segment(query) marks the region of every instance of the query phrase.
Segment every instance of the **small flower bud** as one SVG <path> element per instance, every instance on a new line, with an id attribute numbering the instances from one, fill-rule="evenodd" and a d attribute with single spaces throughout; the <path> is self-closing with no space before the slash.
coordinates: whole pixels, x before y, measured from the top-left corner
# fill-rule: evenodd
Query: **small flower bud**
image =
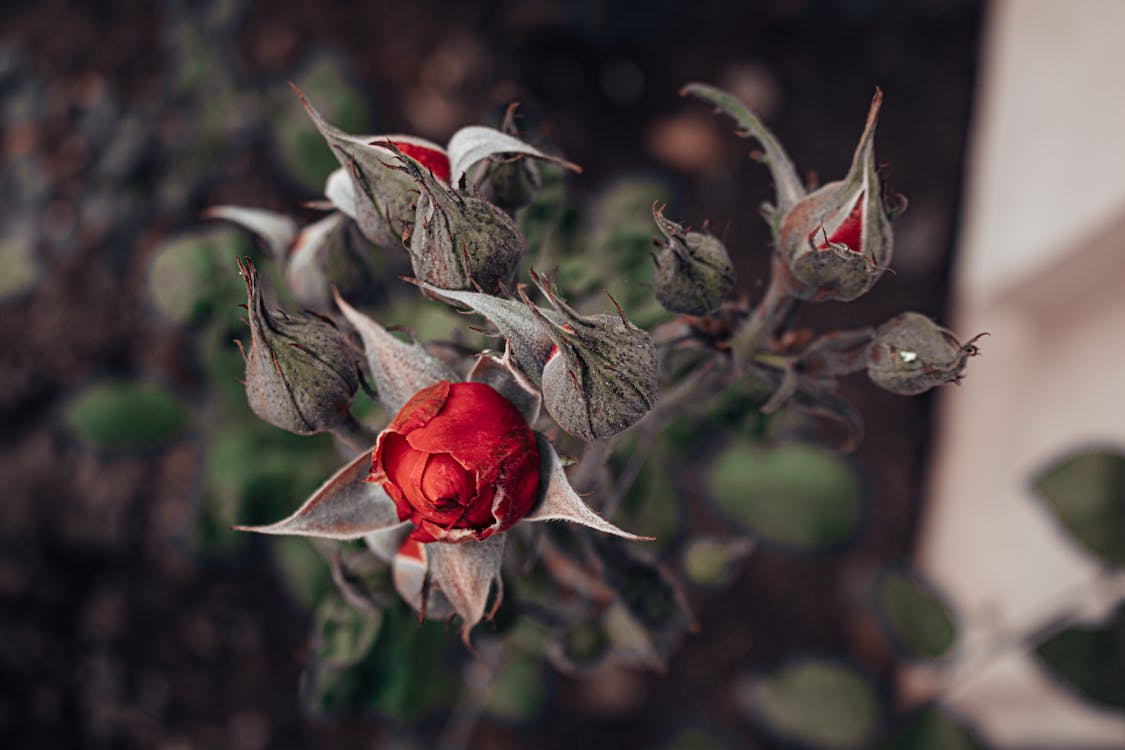
<path id="1" fill-rule="evenodd" d="M 253 264 L 248 260 L 238 263 L 247 288 L 251 345 L 245 353 L 247 399 L 253 412 L 267 423 L 298 434 L 309 434 L 330 430 L 347 422 L 350 417 L 348 409 L 359 384 L 356 359 L 348 342 L 330 319 L 311 313 L 291 315 L 279 310 L 269 311 L 264 302 L 259 279 Z"/>
<path id="2" fill-rule="evenodd" d="M 525 241 L 516 224 L 506 213 L 482 198 L 461 195 L 436 179 L 432 173 L 392 144 L 387 144 L 400 158 L 402 171 L 412 177 L 421 190 L 417 203 L 414 225 L 410 234 L 409 250 L 415 275 L 421 280 L 443 289 L 462 290 L 479 288 L 487 293 L 495 293 L 510 285 L 525 249 Z"/>
<path id="3" fill-rule="evenodd" d="M 558 298 L 548 282 L 533 274 L 534 280 L 564 322 L 545 316 L 528 301 L 528 308 L 541 319 L 554 342 L 555 347 L 542 370 L 541 385 L 544 407 L 564 430 L 586 440 L 608 437 L 629 428 L 651 410 L 655 400 L 657 387 L 657 365 L 655 348 L 651 335 L 628 321 L 618 306 L 618 315 L 599 314 L 583 317 Z"/>
<path id="4" fill-rule="evenodd" d="M 787 266 L 802 286 L 795 291 L 796 296 L 813 301 L 855 299 L 870 289 L 886 269 L 892 253 L 892 237 L 888 214 L 882 202 L 873 149 L 874 132 L 882 97 L 881 91 L 877 91 L 872 103 L 865 128 L 848 174 L 843 180 L 830 183 L 802 198 L 782 217 L 779 232 L 779 251 Z"/>
<path id="5" fill-rule="evenodd" d="M 375 267 L 375 247 L 363 236 L 355 222 L 342 213 L 336 212 L 300 230 L 287 260 L 285 272 L 286 284 L 298 302 L 312 310 L 331 310 L 332 288 L 336 287 L 343 297 L 359 305 L 372 304 L 379 301 L 384 292 Z"/>
<path id="6" fill-rule="evenodd" d="M 702 316 L 717 310 L 734 285 L 733 267 L 723 242 L 711 234 L 684 230 L 681 225 L 666 218 L 663 214 L 664 207 L 653 206 L 654 220 L 666 240 L 655 255 L 654 289 L 657 299 L 664 308 L 672 312 Z"/>
<path id="7" fill-rule="evenodd" d="M 542 178 L 538 167 L 527 154 L 516 153 L 497 155 L 480 163 L 473 183 L 481 196 L 511 215 L 533 202 L 542 185 Z M 515 122 L 516 103 L 507 109 L 500 132 L 515 137 L 519 135 Z"/>
<path id="8" fill-rule="evenodd" d="M 980 353 L 973 340 L 962 345 L 951 333 L 920 313 L 906 311 L 878 327 L 867 355 L 867 372 L 871 380 L 882 389 L 901 395 L 917 395 L 943 383 L 959 383 L 968 358 Z"/>

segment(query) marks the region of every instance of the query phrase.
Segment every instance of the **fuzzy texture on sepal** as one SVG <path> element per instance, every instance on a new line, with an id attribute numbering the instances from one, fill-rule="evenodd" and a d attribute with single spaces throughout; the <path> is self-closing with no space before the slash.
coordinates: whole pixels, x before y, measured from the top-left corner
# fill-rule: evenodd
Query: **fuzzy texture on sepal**
<path id="1" fill-rule="evenodd" d="M 901 395 L 917 395 L 943 383 L 960 383 L 968 358 L 980 353 L 974 342 L 979 336 L 962 345 L 952 333 L 920 313 L 906 311 L 878 327 L 867 355 L 867 373 L 872 382 L 885 390 Z"/>
<path id="2" fill-rule="evenodd" d="M 463 195 L 443 184 L 428 170 L 394 144 L 386 143 L 387 147 L 397 155 L 401 170 L 413 180 L 419 189 L 413 224 L 409 231 L 409 253 L 416 278 L 443 289 L 460 290 L 480 289 L 493 295 L 510 287 L 525 250 L 525 240 L 512 218 L 499 208 L 478 197 Z"/>
<path id="3" fill-rule="evenodd" d="M 431 354 L 417 342 L 407 343 L 397 338 L 371 318 L 355 309 L 337 294 L 334 300 L 346 319 L 356 330 L 362 339 L 366 358 L 381 403 L 392 413 L 398 412 L 415 393 L 442 380 L 458 380 L 456 374 L 441 360 Z"/>
<path id="4" fill-rule="evenodd" d="M 867 292 L 886 270 L 892 255 L 892 233 L 887 210 L 883 202 L 874 157 L 874 134 L 882 99 L 881 91 L 875 90 L 865 128 L 845 179 L 827 184 L 802 199 L 781 218 L 778 252 L 800 285 L 792 292 L 798 297 L 812 301 L 836 300 L 849 301 Z"/>
<path id="5" fill-rule="evenodd" d="M 654 292 L 657 299 L 667 311 L 698 316 L 703 316 L 717 310 L 735 283 L 733 268 L 728 252 L 722 242 L 712 234 L 685 230 L 683 226 L 664 217 L 664 207 L 653 205 L 654 219 L 665 240 L 654 256 Z"/>
<path id="6" fill-rule="evenodd" d="M 293 535 L 345 540 L 361 538 L 371 534 L 394 528 L 400 525 L 394 502 L 382 488 L 366 481 L 370 465 L 370 452 L 364 452 L 347 464 L 317 489 L 299 509 L 286 519 L 267 526 L 236 526 L 236 530 L 273 535 Z"/>
<path id="7" fill-rule="evenodd" d="M 394 166 L 395 154 L 385 146 L 391 143 L 420 162 L 429 165 L 428 170 L 449 180 L 449 159 L 441 147 L 424 139 L 404 135 L 360 136 L 347 134 L 327 122 L 294 85 L 294 90 L 342 168 L 348 180 L 333 173 L 326 187 L 326 192 L 334 204 L 356 221 L 364 235 L 377 245 L 392 246 L 400 241 L 404 230 L 414 215 L 413 205 L 416 197 L 414 181 Z"/>
<path id="8" fill-rule="evenodd" d="M 564 430 L 587 441 L 614 435 L 630 427 L 650 411 L 655 401 L 657 388 L 657 362 L 655 346 L 651 335 L 629 322 L 619 307 L 617 315 L 610 314 L 580 315 L 557 296 L 549 281 L 533 273 L 533 279 L 563 322 L 559 323 L 543 315 L 529 302 L 529 307 L 547 326 L 555 347 L 542 370 L 541 389 L 546 410 Z"/>
<path id="9" fill-rule="evenodd" d="M 263 241 L 273 259 L 277 261 L 283 261 L 297 234 L 297 222 L 290 217 L 270 210 L 238 206 L 222 205 L 208 208 L 202 214 L 203 218 L 229 221 L 254 233 Z"/>
<path id="10" fill-rule="evenodd" d="M 297 434 L 310 434 L 330 430 L 350 420 L 348 409 L 359 385 L 359 378 L 356 353 L 331 319 L 310 313 L 289 314 L 279 309 L 270 312 L 264 301 L 259 278 L 251 260 L 238 261 L 246 285 L 248 320 L 251 331 L 251 345 L 245 353 L 247 399 L 254 413 L 268 423 Z"/>
<path id="11" fill-rule="evenodd" d="M 293 244 L 285 269 L 286 284 L 297 300 L 311 309 L 325 311 L 331 308 L 333 286 L 344 297 L 356 304 L 373 304 L 379 301 L 382 290 L 374 260 L 375 247 L 359 232 L 357 225 L 341 212 L 335 212 L 301 230 Z"/>

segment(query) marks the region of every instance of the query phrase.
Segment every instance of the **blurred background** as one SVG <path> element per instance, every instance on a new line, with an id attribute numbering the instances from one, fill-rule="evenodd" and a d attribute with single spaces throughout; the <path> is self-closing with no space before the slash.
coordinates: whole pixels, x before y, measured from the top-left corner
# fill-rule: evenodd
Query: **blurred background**
<path id="1" fill-rule="evenodd" d="M 799 168 L 834 180 L 846 170 L 875 86 L 886 92 L 876 149 L 887 185 L 911 200 L 896 226 L 895 270 L 860 301 L 810 308 L 802 319 L 815 330 L 877 324 L 906 308 L 928 314 L 965 337 L 989 331 L 962 387 L 907 400 L 854 378 L 843 387 L 867 422 L 859 450 L 817 470 L 828 486 L 800 484 L 784 467 L 747 475 L 724 459 L 743 443 L 714 446 L 718 456 L 670 456 L 676 478 L 649 490 L 675 499 L 674 529 L 732 534 L 753 545 L 719 576 L 699 554 L 664 560 L 681 574 L 700 625 L 659 673 L 608 666 L 581 680 L 537 666 L 511 679 L 473 725 L 467 741 L 478 748 L 1085 747 L 1125 747 L 1125 617 L 1121 613 L 1125 551 L 1125 417 L 1121 239 L 1125 234 L 1125 120 L 1125 4 L 1102 2 L 779 0 L 745 3 L 603 0 L 327 4 L 291 1 L 41 2 L 3 7 L 0 37 L 3 217 L 0 232 L 0 474 L 0 741 L 5 747 L 314 748 L 430 747 L 450 709 L 407 711 L 432 699 L 393 695 L 396 670 L 424 670 L 434 683 L 473 676 L 466 664 L 384 662 L 371 676 L 378 701 L 329 705 L 309 700 L 310 630 L 328 572 L 309 544 L 238 539 L 226 527 L 299 503 L 336 463 L 330 442 L 301 441 L 230 416 L 241 400 L 232 335 L 240 284 L 232 257 L 254 250 L 249 235 L 199 219 L 206 206 L 231 203 L 301 214 L 336 164 L 290 93 L 290 80 L 349 132 L 412 133 L 442 142 L 465 123 L 495 124 L 509 101 L 520 101 L 524 127 L 585 168 L 567 182 L 567 198 L 589 216 L 588 236 L 612 249 L 612 230 L 661 199 L 675 218 L 712 223 L 732 251 L 741 293 L 755 301 L 768 279 L 769 235 L 756 207 L 772 193 L 768 175 L 724 122 L 676 94 L 686 81 L 705 80 L 738 94 L 779 134 Z M 759 481 L 797 498 L 770 521 L 741 505 Z M 177 294 L 206 280 L 210 296 Z M 611 292 L 632 280 L 608 278 Z"/>

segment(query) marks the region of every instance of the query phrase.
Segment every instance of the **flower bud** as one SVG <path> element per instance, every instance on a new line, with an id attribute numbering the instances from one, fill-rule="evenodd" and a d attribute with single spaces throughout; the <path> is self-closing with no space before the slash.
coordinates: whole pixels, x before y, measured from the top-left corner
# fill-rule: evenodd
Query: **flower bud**
<path id="1" fill-rule="evenodd" d="M 506 213 L 481 198 L 461 195 L 436 179 L 432 173 L 392 144 L 387 144 L 400 158 L 402 171 L 409 175 L 421 189 L 417 202 L 414 225 L 410 233 L 409 251 L 415 275 L 421 280 L 443 289 L 462 290 L 479 288 L 487 293 L 495 293 L 510 285 L 524 252 L 525 241 L 516 224 Z"/>
<path id="2" fill-rule="evenodd" d="M 472 182 L 482 197 L 512 215 L 517 211 L 533 202 L 542 185 L 542 178 L 538 167 L 527 154 L 516 153 L 498 155 L 481 162 L 476 171 L 476 177 Z M 514 137 L 519 135 L 515 122 L 515 103 L 507 109 L 500 132 Z"/>
<path id="3" fill-rule="evenodd" d="M 270 312 L 265 305 L 258 275 L 249 259 L 238 264 L 247 288 L 251 345 L 245 353 L 247 399 L 253 412 L 267 423 L 298 434 L 309 434 L 330 430 L 349 420 L 348 408 L 359 384 L 356 360 L 349 343 L 329 318 L 309 313 L 291 315 L 279 310 Z"/>
<path id="4" fill-rule="evenodd" d="M 870 109 L 866 125 L 847 175 L 843 180 L 830 183 L 802 198 L 782 217 L 778 237 L 781 257 L 802 286 L 795 291 L 796 296 L 813 301 L 854 299 L 869 290 L 887 267 L 892 253 L 892 237 L 888 214 L 883 204 L 874 158 L 873 140 L 882 94 L 877 90 Z"/>
<path id="5" fill-rule="evenodd" d="M 651 335 L 628 321 L 618 306 L 618 315 L 601 314 L 582 316 L 557 297 L 549 283 L 533 274 L 534 280 L 564 322 L 545 316 L 529 301 L 528 308 L 545 323 L 555 346 L 542 371 L 541 385 L 544 407 L 564 430 L 586 440 L 608 437 L 632 426 L 653 407 L 657 388 L 657 365 L 655 348 Z"/>
<path id="6" fill-rule="evenodd" d="M 285 278 L 287 286 L 301 304 L 315 310 L 327 310 L 331 308 L 331 288 L 336 287 L 343 297 L 359 305 L 372 304 L 378 301 L 383 292 L 375 266 L 375 248 L 362 234 L 357 225 L 342 213 L 336 212 L 302 229 L 297 236 L 286 263 Z"/>
<path id="7" fill-rule="evenodd" d="M 900 395 L 917 395 L 943 383 L 959 383 L 968 358 L 980 353 L 973 340 L 962 345 L 951 333 L 920 313 L 906 311 L 878 327 L 867 355 L 867 372 L 871 380 L 881 388 Z"/>
<path id="8" fill-rule="evenodd" d="M 657 299 L 664 308 L 672 312 L 702 316 L 717 310 L 734 285 L 733 267 L 723 242 L 711 234 L 684 230 L 681 225 L 664 217 L 662 207 L 653 206 L 654 220 L 666 240 L 654 257 L 654 289 Z"/>

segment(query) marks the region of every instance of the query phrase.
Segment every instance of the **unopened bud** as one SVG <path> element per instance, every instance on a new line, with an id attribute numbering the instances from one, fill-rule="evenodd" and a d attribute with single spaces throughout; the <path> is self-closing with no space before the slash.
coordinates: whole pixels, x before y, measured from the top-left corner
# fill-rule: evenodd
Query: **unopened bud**
<path id="1" fill-rule="evenodd" d="M 657 386 L 657 363 L 654 343 L 650 335 L 627 320 L 619 307 L 618 315 L 600 314 L 583 317 L 556 296 L 548 281 L 532 276 L 563 322 L 544 316 L 529 302 L 529 307 L 545 324 L 555 346 L 542 371 L 541 384 L 544 407 L 564 430 L 586 440 L 608 437 L 630 427 L 650 411 L 655 401 Z"/>
<path id="2" fill-rule="evenodd" d="M 668 219 L 663 214 L 663 207 L 653 206 L 654 220 L 666 240 L 655 255 L 654 290 L 657 299 L 664 308 L 672 312 L 702 316 L 717 310 L 735 282 L 731 260 L 723 243 L 710 233 L 687 231 L 679 224 Z"/>
<path id="3" fill-rule="evenodd" d="M 298 234 L 286 264 L 285 277 L 287 286 L 301 304 L 313 310 L 331 310 L 332 288 L 336 287 L 343 297 L 358 305 L 374 304 L 383 292 L 374 263 L 375 247 L 364 237 L 355 223 L 342 213 L 336 212 L 306 227 Z"/>
<path id="4" fill-rule="evenodd" d="M 349 406 L 359 384 L 356 358 L 345 337 L 328 318 L 310 313 L 292 315 L 278 309 L 271 312 L 264 303 L 259 277 L 253 265 L 248 259 L 238 264 L 247 288 L 251 345 L 245 353 L 247 399 L 253 412 L 267 423 L 298 434 L 309 434 L 331 430 L 349 420 Z"/>
<path id="5" fill-rule="evenodd" d="M 917 395 L 943 383 L 959 383 L 968 358 L 980 352 L 974 344 L 976 338 L 963 344 L 951 333 L 920 313 L 906 311 L 878 327 L 867 355 L 867 371 L 871 380 L 882 389 L 901 395 Z"/>
<path id="6" fill-rule="evenodd" d="M 538 167 L 528 154 L 514 153 L 510 154 L 499 154 L 481 162 L 476 169 L 476 178 L 472 181 L 482 197 L 510 214 L 514 213 L 532 203 L 542 186 L 542 178 Z M 519 135 L 515 122 L 516 105 L 512 104 L 506 112 L 500 132 L 514 137 Z"/>
<path id="7" fill-rule="evenodd" d="M 437 180 L 429 170 L 399 150 L 392 144 L 387 145 L 399 155 L 402 170 L 414 180 L 421 190 L 417 203 L 414 225 L 411 231 L 409 249 L 414 273 L 420 280 L 441 288 L 453 290 L 480 289 L 488 293 L 495 293 L 510 286 L 525 249 L 525 240 L 512 218 L 488 201 L 472 196 L 464 196 Z"/>
<path id="8" fill-rule="evenodd" d="M 873 150 L 873 140 L 882 94 L 877 90 L 870 109 L 866 125 L 848 174 L 843 180 L 830 183 L 802 198 L 782 217 L 779 232 L 779 251 L 787 266 L 802 286 L 793 292 L 802 298 L 814 301 L 855 299 L 870 289 L 886 269 L 892 255 L 892 237 L 888 214 L 882 201 Z"/>

